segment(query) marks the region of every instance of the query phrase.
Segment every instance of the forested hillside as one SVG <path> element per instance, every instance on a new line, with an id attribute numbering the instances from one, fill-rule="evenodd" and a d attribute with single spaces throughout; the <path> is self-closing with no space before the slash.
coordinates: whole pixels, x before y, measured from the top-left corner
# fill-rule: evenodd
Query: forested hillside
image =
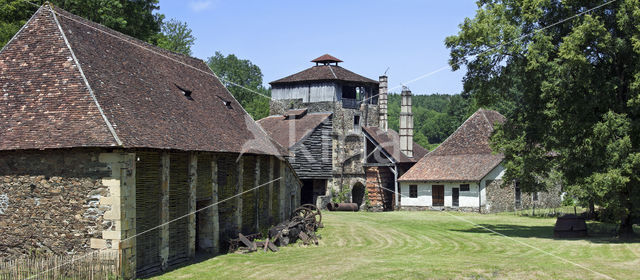
<path id="1" fill-rule="evenodd" d="M 476 107 L 473 102 L 458 95 L 433 94 L 433 95 L 412 95 L 414 130 L 414 141 L 431 150 L 446 139 L 465 120 L 475 111 Z M 398 131 L 401 96 L 398 94 L 389 94 L 389 127 Z"/>

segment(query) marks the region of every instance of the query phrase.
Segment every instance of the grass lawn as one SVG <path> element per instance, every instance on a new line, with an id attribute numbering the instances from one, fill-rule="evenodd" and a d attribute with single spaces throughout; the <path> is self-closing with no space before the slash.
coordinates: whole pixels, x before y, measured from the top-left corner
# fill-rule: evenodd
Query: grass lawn
<path id="1" fill-rule="evenodd" d="M 230 254 L 220 256 L 167 273 L 155 279 L 354 279 L 390 279 L 471 278 L 527 279 L 598 279 L 610 277 L 617 279 L 640 279 L 640 240 L 621 242 L 614 239 L 600 237 L 580 240 L 557 240 L 552 238 L 555 218 L 538 218 L 515 216 L 511 214 L 483 215 L 473 213 L 417 212 L 354 213 L 346 212 L 335 213 L 324 211 L 323 216 L 325 228 L 319 231 L 322 236 L 320 247 L 293 245 L 283 248 L 277 253 Z M 509 237 L 505 237 L 475 226 L 467 221 L 484 226 Z M 531 248 L 522 243 L 538 248 L 542 251 Z"/>

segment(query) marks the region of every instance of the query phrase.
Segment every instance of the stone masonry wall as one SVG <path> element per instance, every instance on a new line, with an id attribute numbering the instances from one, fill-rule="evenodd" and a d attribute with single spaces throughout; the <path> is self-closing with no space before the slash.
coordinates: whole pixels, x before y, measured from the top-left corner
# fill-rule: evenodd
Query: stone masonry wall
<path id="1" fill-rule="evenodd" d="M 101 238 L 101 231 L 112 226 L 109 222 L 103 220 L 103 214 L 110 208 L 99 204 L 100 198 L 108 195 L 108 190 L 100 180 L 111 173 L 105 164 L 99 163 L 99 150 L 57 150 L 55 151 L 20 151 L 0 153 L 0 202 L 4 202 L 0 206 L 0 259 L 6 260 L 34 254 L 56 254 L 79 253 L 90 250 L 90 238 Z"/>
<path id="2" fill-rule="evenodd" d="M 561 189 L 559 185 L 547 192 L 538 192 L 538 200 L 534 201 L 534 195 L 530 193 L 521 192 L 520 204 L 516 206 L 514 183 L 502 186 L 503 180 L 495 180 L 486 187 L 486 200 L 483 212 L 492 213 L 529 209 L 535 206 L 537 208 L 552 208 L 561 206 Z"/>

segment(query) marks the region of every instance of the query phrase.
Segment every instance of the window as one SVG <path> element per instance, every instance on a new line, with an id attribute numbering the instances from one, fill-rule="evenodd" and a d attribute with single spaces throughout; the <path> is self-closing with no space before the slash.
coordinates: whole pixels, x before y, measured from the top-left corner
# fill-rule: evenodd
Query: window
<path id="1" fill-rule="evenodd" d="M 462 192 L 466 191 L 466 192 L 470 191 L 470 189 L 469 184 L 460 184 L 460 191 L 464 191 Z"/>
<path id="2" fill-rule="evenodd" d="M 353 122 L 354 126 L 354 130 L 356 131 L 360 131 L 360 116 L 358 115 L 354 115 Z"/>
<path id="3" fill-rule="evenodd" d="M 410 185 L 409 188 L 409 194 L 410 198 L 416 198 L 418 197 L 417 190 L 417 185 Z"/>
<path id="4" fill-rule="evenodd" d="M 532 200 L 534 201 L 538 201 L 538 192 L 534 192 L 532 195 Z"/>

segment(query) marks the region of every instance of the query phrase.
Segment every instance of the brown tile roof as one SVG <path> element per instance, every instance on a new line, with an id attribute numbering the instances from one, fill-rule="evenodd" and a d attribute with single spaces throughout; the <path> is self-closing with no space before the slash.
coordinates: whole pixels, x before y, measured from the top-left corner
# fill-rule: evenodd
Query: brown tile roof
<path id="1" fill-rule="evenodd" d="M 322 63 L 327 62 L 343 62 L 343 61 L 333 56 L 328 54 L 325 54 L 311 61 L 312 62 Z"/>
<path id="2" fill-rule="evenodd" d="M 319 66 L 314 66 L 300 72 L 272 82 L 269 84 L 274 85 L 292 83 L 298 83 L 308 81 L 341 81 L 365 83 L 373 84 L 377 85 L 379 82 L 362 76 L 348 70 L 339 66 L 331 65 L 317 65 Z"/>
<path id="3" fill-rule="evenodd" d="M 289 148 L 293 146 L 316 129 L 321 124 L 330 117 L 333 113 L 308 113 L 300 118 L 286 118 L 285 116 L 281 115 L 270 116 L 257 121 L 272 138 L 282 146 Z M 284 115 L 290 114 L 290 111 Z"/>
<path id="4" fill-rule="evenodd" d="M 408 157 L 400 151 L 400 147 L 399 134 L 395 131 L 391 129 L 385 131 L 377 127 L 363 127 L 363 131 L 374 140 L 376 145 L 377 145 L 393 158 L 393 160 L 399 163 L 409 163 L 416 162 L 426 155 L 429 151 L 418 144 L 414 142 L 413 145 L 413 157 Z"/>
<path id="5" fill-rule="evenodd" d="M 43 6 L 0 53 L 0 150 L 61 148 L 66 147 L 100 147 L 113 146 L 224 152 L 244 152 L 282 155 L 287 151 L 269 139 L 266 134 L 250 117 L 201 60 L 163 50 L 56 8 L 56 18 L 48 6 Z"/>
<path id="6" fill-rule="evenodd" d="M 505 119 L 502 115 L 495 111 L 480 109 L 470 117 L 450 136 L 440 145 L 424 157 L 402 176 L 398 181 L 479 181 L 498 165 L 502 162 L 503 154 L 493 154 L 489 144 L 490 137 L 494 129 L 494 123 L 503 123 Z"/>

